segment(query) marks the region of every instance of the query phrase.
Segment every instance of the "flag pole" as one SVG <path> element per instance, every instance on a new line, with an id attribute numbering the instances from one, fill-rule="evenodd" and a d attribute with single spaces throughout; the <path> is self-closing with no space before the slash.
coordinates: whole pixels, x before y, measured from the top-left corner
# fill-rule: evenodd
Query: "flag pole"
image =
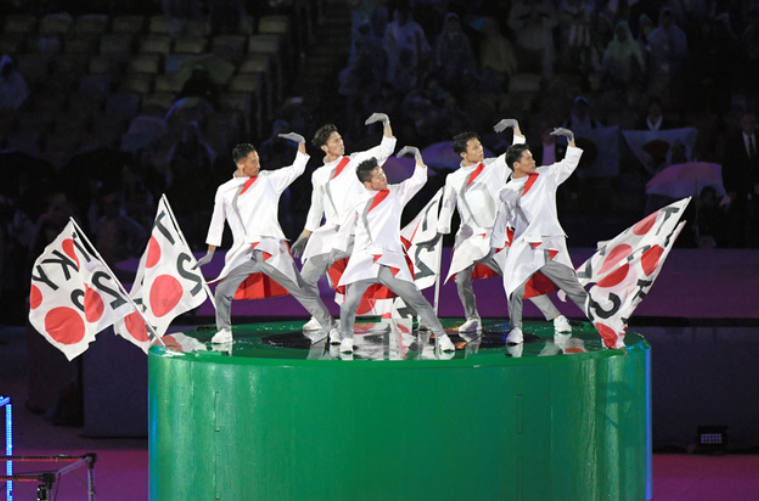
<path id="1" fill-rule="evenodd" d="M 148 331 L 153 339 L 159 343 L 162 347 L 166 348 L 166 346 L 153 327 L 145 317 L 140 307 L 135 303 L 131 297 L 126 291 L 124 287 L 99 253 L 95 246 L 90 241 L 84 232 L 79 226 L 72 216 L 70 219 L 78 233 L 85 242 L 93 251 L 98 260 L 100 261 L 109 273 L 121 291 L 127 299 L 128 303 L 139 313 L 146 325 Z"/>
<path id="2" fill-rule="evenodd" d="M 436 271 L 435 285 L 434 298 L 434 302 L 433 309 L 436 316 L 438 316 L 439 303 L 440 287 L 441 270 L 442 266 L 442 261 L 443 235 L 439 235 L 440 241 L 437 246 L 437 258 L 438 268 Z"/>
<path id="3" fill-rule="evenodd" d="M 174 215 L 173 210 L 170 205 L 168 199 L 165 194 L 162 194 L 161 199 L 165 201 L 165 205 L 167 209 L 172 222 L 177 230 L 177 233 L 186 247 L 189 249 L 189 245 L 188 245 L 179 225 Z M 204 276 L 199 269 L 199 273 L 202 283 L 203 287 L 207 294 L 210 301 L 214 307 L 216 311 L 216 307 L 213 293 L 212 293 Z"/>

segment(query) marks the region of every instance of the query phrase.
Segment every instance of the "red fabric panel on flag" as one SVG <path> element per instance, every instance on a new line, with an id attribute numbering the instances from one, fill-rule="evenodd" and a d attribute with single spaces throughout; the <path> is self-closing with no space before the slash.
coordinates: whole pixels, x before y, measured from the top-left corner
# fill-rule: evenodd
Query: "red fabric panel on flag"
<path id="1" fill-rule="evenodd" d="M 240 193 L 241 196 L 255 181 L 256 181 L 258 176 L 254 176 L 256 177 L 251 177 L 244 183 L 243 188 Z"/>
<path id="2" fill-rule="evenodd" d="M 276 297 L 290 294 L 286 289 L 267 276 L 261 273 L 255 273 L 250 275 L 247 279 L 240 284 L 235 294 L 234 299 L 261 299 L 269 297 Z"/>
<path id="3" fill-rule="evenodd" d="M 347 266 L 348 262 L 348 258 L 343 258 L 334 262 L 327 271 L 329 278 L 331 283 L 336 285 L 332 288 L 337 292 L 343 294 L 345 293 L 345 286 L 336 286 L 339 282 Z"/>
<path id="4" fill-rule="evenodd" d="M 369 212 L 375 208 L 377 206 L 389 195 L 390 191 L 387 189 L 378 192 L 375 196 L 372 203 L 367 212 Z"/>
<path id="5" fill-rule="evenodd" d="M 335 179 L 342 171 L 345 167 L 350 161 L 350 157 L 343 157 L 343 158 L 338 164 L 335 173 L 331 179 Z"/>
<path id="6" fill-rule="evenodd" d="M 472 173 L 469 178 L 466 186 L 468 186 L 480 175 L 484 168 L 484 164 L 480 163 Z"/>
<path id="7" fill-rule="evenodd" d="M 534 184 L 537 179 L 539 175 L 536 173 L 532 173 L 534 174 L 529 174 L 523 192 L 521 196 L 525 196 Z"/>
<path id="8" fill-rule="evenodd" d="M 525 287 L 525 293 L 523 298 L 527 299 L 533 297 L 539 296 L 554 291 L 558 290 L 558 287 L 548 278 L 540 272 L 536 272 L 528 281 Z"/>

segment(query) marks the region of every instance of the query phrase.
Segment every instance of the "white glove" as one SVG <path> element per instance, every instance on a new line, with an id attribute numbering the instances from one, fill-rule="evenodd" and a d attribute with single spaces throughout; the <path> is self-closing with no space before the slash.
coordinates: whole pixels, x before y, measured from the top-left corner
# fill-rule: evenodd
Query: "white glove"
<path id="1" fill-rule="evenodd" d="M 559 136 L 563 136 L 567 138 L 568 142 L 574 142 L 574 136 L 571 130 L 563 128 L 554 128 L 554 129 L 550 134 L 550 135 Z"/>
<path id="2" fill-rule="evenodd" d="M 390 121 L 388 115 L 381 113 L 374 113 L 365 121 L 365 125 L 369 125 L 374 123 L 380 121 L 382 122 L 383 126 L 389 125 Z"/>
<path id="3" fill-rule="evenodd" d="M 291 246 L 292 255 L 297 258 L 301 256 L 303 252 L 308 241 L 309 237 L 305 236 L 302 233 L 296 240 L 292 247 Z"/>
<path id="4" fill-rule="evenodd" d="M 502 119 L 494 126 L 494 130 L 499 133 L 504 131 L 507 128 L 512 128 L 517 127 L 518 123 L 516 119 Z"/>
<path id="5" fill-rule="evenodd" d="M 214 252 L 209 250 L 202 258 L 198 260 L 196 264 L 192 269 L 196 269 L 207 264 L 212 260 L 214 253 Z"/>
<path id="6" fill-rule="evenodd" d="M 292 132 L 284 134 L 278 134 L 278 136 L 284 139 L 290 140 L 298 144 L 298 145 L 306 143 L 305 142 L 305 138 L 299 134 Z"/>
<path id="7" fill-rule="evenodd" d="M 409 146 L 404 146 L 396 155 L 396 157 L 401 157 L 407 154 L 414 154 L 415 160 L 419 161 L 422 160 L 421 152 L 417 147 Z"/>

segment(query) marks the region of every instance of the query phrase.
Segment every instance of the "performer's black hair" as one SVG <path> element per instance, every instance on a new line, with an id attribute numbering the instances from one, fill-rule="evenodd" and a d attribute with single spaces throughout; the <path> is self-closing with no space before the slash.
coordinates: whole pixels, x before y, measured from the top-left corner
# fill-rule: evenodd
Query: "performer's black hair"
<path id="1" fill-rule="evenodd" d="M 235 164 L 244 159 L 251 153 L 257 151 L 254 145 L 250 143 L 240 143 L 235 146 L 232 151 L 232 157 Z"/>
<path id="2" fill-rule="evenodd" d="M 356 172 L 358 178 L 361 183 L 371 181 L 372 176 L 371 172 L 379 166 L 377 159 L 373 157 L 368 159 L 361 162 L 358 166 Z"/>
<path id="3" fill-rule="evenodd" d="M 460 154 L 466 152 L 467 144 L 471 139 L 476 139 L 481 140 L 478 134 L 474 132 L 470 131 L 466 131 L 457 135 L 453 139 L 453 149 L 456 154 Z"/>
<path id="4" fill-rule="evenodd" d="M 514 170 L 513 164 L 519 161 L 525 151 L 529 150 L 529 146 L 526 144 L 514 144 L 507 149 L 505 156 L 506 163 L 510 170 Z"/>
<path id="5" fill-rule="evenodd" d="M 338 130 L 336 125 L 332 124 L 325 124 L 319 128 L 316 132 L 312 141 L 312 144 L 318 148 L 327 143 L 332 133 Z"/>

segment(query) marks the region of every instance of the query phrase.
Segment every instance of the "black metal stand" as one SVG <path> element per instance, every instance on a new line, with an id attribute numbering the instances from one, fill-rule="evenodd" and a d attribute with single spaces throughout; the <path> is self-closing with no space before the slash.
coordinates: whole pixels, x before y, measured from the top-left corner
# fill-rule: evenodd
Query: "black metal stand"
<path id="1" fill-rule="evenodd" d="M 54 501 L 53 487 L 61 476 L 85 465 L 87 466 L 87 481 L 88 501 L 95 501 L 94 465 L 98 456 L 94 453 L 88 453 L 81 456 L 58 455 L 50 456 L 0 456 L 0 461 L 29 462 L 44 462 L 71 463 L 56 470 L 34 473 L 21 473 L 10 475 L 0 475 L 0 481 L 9 482 L 37 482 L 37 501 Z"/>

